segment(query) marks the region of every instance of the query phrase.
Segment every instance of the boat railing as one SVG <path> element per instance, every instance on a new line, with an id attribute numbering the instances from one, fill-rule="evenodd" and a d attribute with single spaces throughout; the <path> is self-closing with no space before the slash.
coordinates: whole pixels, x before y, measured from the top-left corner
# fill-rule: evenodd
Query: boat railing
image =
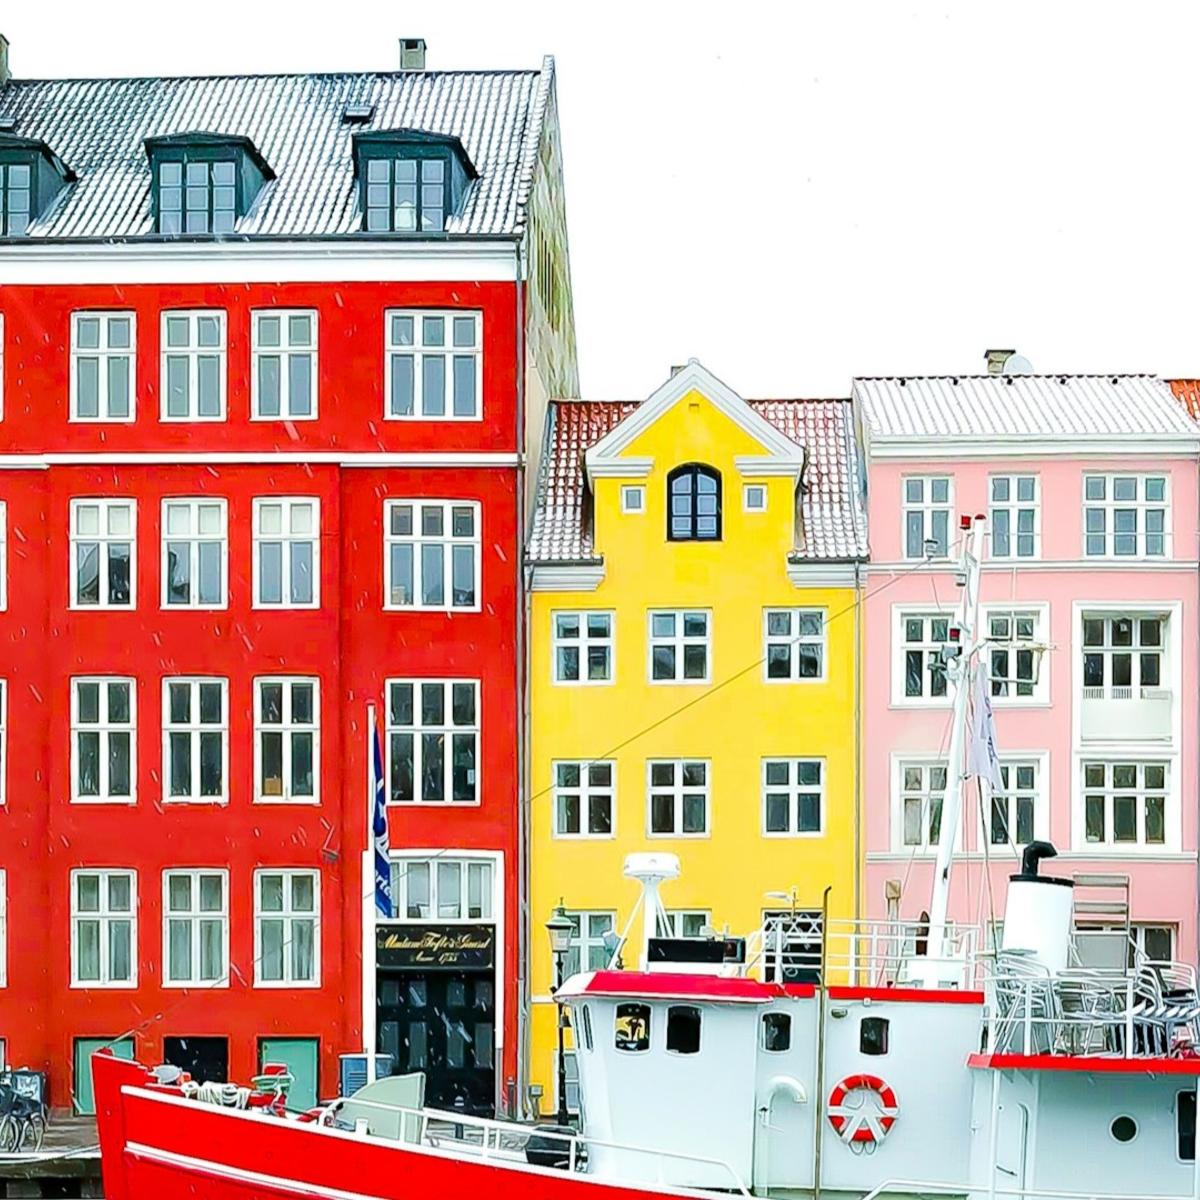
<path id="1" fill-rule="evenodd" d="M 749 1198 L 750 1192 L 733 1166 L 723 1159 L 599 1139 L 578 1132 L 566 1133 L 545 1127 L 502 1121 L 431 1108 L 415 1108 L 347 1097 L 354 1110 L 372 1110 L 399 1119 L 403 1140 L 443 1150 L 449 1149 L 486 1160 L 526 1161 L 525 1151 L 533 1139 L 541 1149 L 562 1145 L 565 1170 L 570 1173 L 584 1170 L 588 1163 L 588 1149 L 611 1151 L 624 1155 L 644 1156 L 647 1160 L 658 1163 L 656 1179 L 647 1180 L 639 1173 L 637 1182 L 671 1183 L 662 1177 L 662 1160 L 715 1169 L 725 1178 L 720 1187 Z M 371 1136 L 368 1120 L 360 1120 L 355 1127 L 362 1136 Z"/>
<path id="2" fill-rule="evenodd" d="M 960 1196 L 966 1195 L 1014 1198 L 1018 1200 L 1193 1200 L 1192 1191 L 1184 1194 L 1162 1193 L 1133 1193 L 1126 1190 L 1119 1193 L 1095 1191 L 1068 1191 L 1040 1188 L 987 1187 L 974 1184 L 937 1182 L 897 1178 L 882 1181 L 863 1196 L 861 1200 L 876 1200 L 880 1197 L 898 1192 Z"/>

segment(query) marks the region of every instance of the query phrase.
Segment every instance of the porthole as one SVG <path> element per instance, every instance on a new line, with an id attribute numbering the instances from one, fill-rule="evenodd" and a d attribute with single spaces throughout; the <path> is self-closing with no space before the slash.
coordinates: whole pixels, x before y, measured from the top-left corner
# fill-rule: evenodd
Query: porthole
<path id="1" fill-rule="evenodd" d="M 1111 1122 L 1110 1131 L 1113 1138 L 1120 1143 L 1129 1143 L 1136 1137 L 1138 1130 L 1137 1122 L 1129 1116 L 1118 1116 Z"/>

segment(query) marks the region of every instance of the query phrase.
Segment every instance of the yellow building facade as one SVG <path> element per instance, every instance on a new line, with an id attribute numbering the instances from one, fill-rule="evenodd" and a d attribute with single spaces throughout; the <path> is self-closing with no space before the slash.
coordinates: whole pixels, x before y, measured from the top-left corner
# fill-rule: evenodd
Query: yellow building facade
<path id="1" fill-rule="evenodd" d="M 773 910 L 819 913 L 827 885 L 830 920 L 860 914 L 860 834 L 856 730 L 860 565 L 867 555 L 861 460 L 849 401 L 745 401 L 693 360 L 641 404 L 564 401 L 551 405 L 531 536 L 529 889 L 531 1016 L 530 1081 L 544 1088 L 543 1112 L 555 1109 L 556 1048 L 555 967 L 544 925 L 560 902 L 577 926 L 566 971 L 597 969 L 607 962 L 606 930 L 624 931 L 641 890 L 621 872 L 631 851 L 666 851 L 679 855 L 682 876 L 661 888 L 675 936 L 696 936 L 705 928 L 750 935 Z M 622 958 L 636 968 L 636 935 Z"/>

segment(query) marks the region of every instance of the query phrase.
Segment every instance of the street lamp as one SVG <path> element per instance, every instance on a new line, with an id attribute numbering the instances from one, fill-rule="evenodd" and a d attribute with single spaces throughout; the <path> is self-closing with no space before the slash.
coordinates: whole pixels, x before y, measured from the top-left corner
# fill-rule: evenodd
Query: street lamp
<path id="1" fill-rule="evenodd" d="M 545 924 L 550 938 L 551 950 L 555 960 L 556 982 L 554 990 L 558 1022 L 558 1101 L 556 1121 L 561 1127 L 569 1124 L 566 1096 L 566 1074 L 564 1044 L 565 1013 L 558 995 L 564 982 L 563 974 L 566 957 L 569 951 L 574 926 L 561 905 L 554 909 L 550 919 Z"/>

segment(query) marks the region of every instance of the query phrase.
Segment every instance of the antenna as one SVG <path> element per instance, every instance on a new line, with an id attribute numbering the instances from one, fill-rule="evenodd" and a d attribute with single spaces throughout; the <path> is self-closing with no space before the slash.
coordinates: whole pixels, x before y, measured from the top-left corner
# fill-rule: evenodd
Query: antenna
<path id="1" fill-rule="evenodd" d="M 662 882 L 679 878 L 681 871 L 679 858 L 676 854 L 653 852 L 640 852 L 627 855 L 624 865 L 624 875 L 641 883 L 642 891 L 639 903 L 642 908 L 643 936 L 641 942 L 640 969 L 647 970 L 650 939 L 658 935 L 659 928 L 666 928 L 668 923 L 659 895 L 659 888 Z"/>

